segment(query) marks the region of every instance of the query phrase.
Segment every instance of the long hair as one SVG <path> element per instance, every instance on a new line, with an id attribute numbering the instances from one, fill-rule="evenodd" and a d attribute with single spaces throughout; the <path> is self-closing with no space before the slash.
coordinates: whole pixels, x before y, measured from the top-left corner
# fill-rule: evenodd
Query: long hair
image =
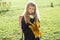
<path id="1" fill-rule="evenodd" d="M 26 24 L 27 23 L 31 22 L 30 21 L 30 19 L 28 9 L 30 5 L 34 7 L 34 11 L 33 15 L 35 19 L 35 21 L 38 20 L 37 14 L 36 11 L 36 5 L 32 3 L 28 3 L 27 8 L 26 6 L 26 11 L 24 16 Z"/>

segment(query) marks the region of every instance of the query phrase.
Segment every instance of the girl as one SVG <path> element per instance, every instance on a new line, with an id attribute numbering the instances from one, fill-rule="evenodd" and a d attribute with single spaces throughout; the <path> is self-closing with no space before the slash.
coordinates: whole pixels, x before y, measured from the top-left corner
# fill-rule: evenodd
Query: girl
<path id="1" fill-rule="evenodd" d="M 20 15 L 19 19 L 21 19 L 19 21 L 22 31 L 24 34 L 24 40 L 40 40 L 39 33 L 39 28 L 38 30 L 39 26 L 37 29 L 37 26 L 35 25 L 39 24 L 37 22 L 38 19 L 38 22 L 40 22 L 37 16 L 36 9 L 36 5 L 32 3 L 28 3 L 25 14 L 21 17 Z M 36 33 L 35 31 L 36 29 Z M 35 23 L 37 24 L 34 24 Z"/>

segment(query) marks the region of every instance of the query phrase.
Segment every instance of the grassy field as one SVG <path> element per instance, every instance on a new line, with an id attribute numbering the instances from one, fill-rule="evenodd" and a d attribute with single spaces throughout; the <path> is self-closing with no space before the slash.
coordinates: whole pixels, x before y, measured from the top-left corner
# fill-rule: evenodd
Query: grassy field
<path id="1" fill-rule="evenodd" d="M 53 8 L 51 7 L 41 7 L 45 5 L 50 5 L 51 2 L 55 3 L 53 4 L 55 5 L 60 3 L 60 0 L 48 0 L 50 1 L 46 0 L 35 0 L 36 4 L 37 3 L 39 10 L 39 11 L 41 15 L 40 14 L 41 18 L 41 30 L 44 34 L 44 36 L 40 39 L 43 40 L 60 40 L 60 6 L 54 6 Z M 15 0 L 14 2 L 14 0 L 10 2 L 12 2 L 12 5 L 10 11 L 6 12 L 1 12 L 0 15 L 0 40 L 20 40 L 21 36 L 20 28 L 19 23 L 19 16 L 23 13 L 25 4 L 26 4 L 27 0 L 21 1 L 20 2 Z"/>

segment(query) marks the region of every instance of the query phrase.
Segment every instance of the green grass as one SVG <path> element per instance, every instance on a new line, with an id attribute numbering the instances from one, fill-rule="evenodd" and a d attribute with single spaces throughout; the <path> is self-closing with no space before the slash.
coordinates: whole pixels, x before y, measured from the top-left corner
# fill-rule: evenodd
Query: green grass
<path id="1" fill-rule="evenodd" d="M 54 4 L 59 4 L 60 1 L 58 0 L 59 1 L 53 0 L 48 0 L 50 1 L 45 0 L 47 1 L 43 0 L 44 1 L 40 0 L 42 1 L 38 0 L 35 0 L 35 1 L 37 4 L 39 8 L 39 11 L 41 15 L 41 30 L 44 34 L 44 36 L 40 39 L 43 40 L 60 40 L 60 6 L 54 6 L 53 8 L 49 7 L 41 7 L 39 6 L 45 5 L 49 5 L 51 1 L 53 1 Z M 15 0 L 14 2 L 13 0 L 14 4 L 11 4 L 14 6 L 12 6 L 10 11 L 6 12 L 1 12 L 0 15 L 0 40 L 19 40 L 21 37 L 21 35 L 19 23 L 19 16 L 23 13 L 25 4 L 26 4 L 27 0 L 23 0 L 25 1 L 22 1 L 15 3 Z M 20 10 L 15 10 L 18 9 Z M 19 5 L 19 3 L 20 3 L 20 4 Z M 15 6 L 15 4 L 16 4 L 16 5 Z M 17 6 L 17 4 L 18 4 L 18 5 Z M 12 10 L 12 11 L 11 12 L 11 10 Z"/>
<path id="2" fill-rule="evenodd" d="M 54 7 L 54 8 L 44 8 L 44 9 L 43 8 L 41 9 L 41 29 L 45 33 L 45 36 L 42 39 L 44 39 L 44 40 L 56 40 L 59 39 L 60 40 L 60 31 L 59 30 L 60 29 L 60 25 L 59 25 L 60 24 L 60 16 L 59 16 L 59 13 L 60 13 L 59 9 L 60 10 L 59 7 Z M 42 11 L 43 10 L 43 11 Z M 46 35 L 47 35 L 47 36 Z M 45 38 L 46 37 L 46 38 Z"/>

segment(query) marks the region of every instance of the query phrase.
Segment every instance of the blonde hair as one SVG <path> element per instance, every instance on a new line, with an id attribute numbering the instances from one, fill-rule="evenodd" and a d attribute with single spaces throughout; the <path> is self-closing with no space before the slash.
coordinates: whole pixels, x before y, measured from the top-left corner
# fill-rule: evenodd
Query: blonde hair
<path id="1" fill-rule="evenodd" d="M 25 15 L 25 22 L 28 23 L 30 21 L 29 16 L 26 16 L 30 13 L 27 12 L 27 7 L 28 9 L 29 5 L 31 5 L 35 7 L 35 14 L 32 16 L 35 16 L 35 20 L 39 19 L 40 21 L 40 15 L 38 9 L 38 8 L 35 2 L 31 1 L 30 1 L 26 4 L 25 9 L 23 15 Z"/>

